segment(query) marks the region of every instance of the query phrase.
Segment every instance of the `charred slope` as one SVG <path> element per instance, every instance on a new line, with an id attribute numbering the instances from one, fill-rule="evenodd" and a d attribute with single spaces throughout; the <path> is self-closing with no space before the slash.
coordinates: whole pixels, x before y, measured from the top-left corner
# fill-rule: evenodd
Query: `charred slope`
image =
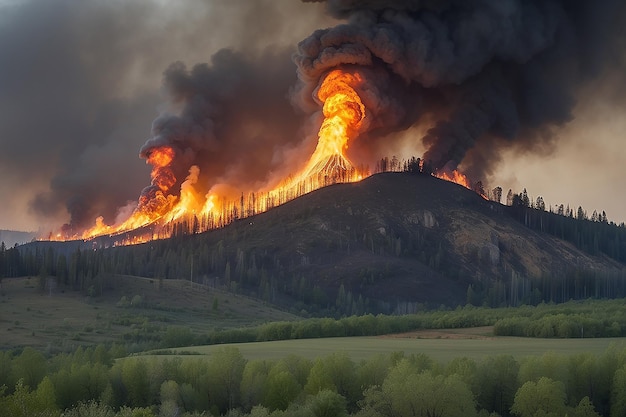
<path id="1" fill-rule="evenodd" d="M 565 300 L 573 298 L 625 296 L 626 276 L 624 265 L 604 255 L 592 255 L 561 239 L 527 228 L 507 214 L 507 207 L 484 199 L 461 186 L 426 175 L 388 173 L 375 175 L 358 183 L 333 185 L 309 194 L 262 214 L 236 222 L 222 229 L 196 235 L 182 236 L 141 245 L 84 252 L 82 258 L 95 255 L 110 272 L 156 277 L 192 279 L 212 285 L 220 285 L 301 311 L 348 314 L 370 311 L 411 311 L 422 303 L 430 306 L 463 304 L 468 300 L 476 304 L 501 305 Z"/>
<path id="2" fill-rule="evenodd" d="M 463 187 L 430 176 L 388 173 L 373 176 L 359 183 L 334 185 L 309 194 L 266 213 L 240 221 L 226 228 L 189 238 L 179 237 L 163 243 L 163 257 L 188 245 L 188 252 L 199 252 L 200 269 L 204 267 L 201 254 L 206 252 L 206 269 L 198 274 L 215 278 L 227 285 L 234 285 L 276 302 L 298 300 L 307 311 L 311 305 L 336 307 L 344 312 L 358 312 L 368 304 L 383 310 L 414 308 L 417 303 L 454 305 L 466 302 L 469 285 L 472 302 L 495 305 L 568 299 L 580 297 L 621 295 L 623 291 L 623 265 L 605 256 L 593 256 L 560 239 L 524 227 L 508 215 L 505 206 L 484 199 Z M 614 294 L 605 291 L 609 287 L 614 288 Z"/>

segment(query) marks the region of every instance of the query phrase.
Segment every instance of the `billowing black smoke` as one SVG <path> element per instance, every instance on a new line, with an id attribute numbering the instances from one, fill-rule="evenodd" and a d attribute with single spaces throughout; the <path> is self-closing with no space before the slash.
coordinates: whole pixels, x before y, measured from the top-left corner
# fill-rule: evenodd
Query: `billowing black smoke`
<path id="1" fill-rule="evenodd" d="M 364 0 L 327 0 L 327 12 L 347 22 L 331 28 L 316 31 L 300 43 L 295 57 L 299 78 L 294 100 L 301 108 L 309 111 L 317 106 L 312 96 L 321 76 L 333 68 L 355 66 L 369 70 L 367 91 L 378 91 L 386 94 L 369 96 L 368 113 L 370 131 L 360 135 L 362 143 L 372 142 L 382 132 L 400 130 L 427 120 L 432 125 L 422 140 L 427 150 L 424 156 L 437 169 L 453 169 L 460 165 L 471 177 L 481 178 L 493 169 L 503 147 L 550 148 L 550 129 L 569 120 L 577 94 L 587 81 L 601 76 L 622 58 L 625 37 L 626 3 L 618 0 L 585 1 L 581 0 Z"/>
<path id="2" fill-rule="evenodd" d="M 198 158 L 212 157 L 212 161 L 201 164 L 205 171 L 221 176 L 237 168 L 231 158 L 256 170 L 274 166 L 256 142 L 283 149 L 297 139 L 295 124 L 300 122 L 287 98 L 289 88 L 296 82 L 295 68 L 290 58 L 298 41 L 331 19 L 323 13 L 322 5 L 309 5 L 307 15 L 300 12 L 307 6 L 293 0 L 217 1 L 212 0 L 179 2 L 157 0 L 103 1 L 99 0 L 9 1 L 0 0 L 0 196 L 0 228 L 36 228 L 40 226 L 56 227 L 63 222 L 68 222 L 68 233 L 73 234 L 93 225 L 97 216 L 102 216 L 108 225 L 126 217 L 136 201 L 138 192 L 148 181 L 150 169 L 137 160 L 137 151 L 148 137 L 171 134 L 183 158 L 178 164 L 183 165 L 193 147 L 198 147 Z M 163 71 L 176 60 L 190 63 L 188 70 L 174 64 L 167 73 L 167 87 L 176 101 L 170 111 L 177 115 L 187 102 L 189 108 L 178 122 L 162 117 L 155 123 L 156 131 L 151 135 L 150 122 L 167 107 L 159 90 Z M 215 141 L 211 146 L 199 143 L 210 137 L 207 119 L 214 120 Z M 207 65 L 191 68 L 196 62 L 205 62 L 221 48 L 230 48 L 239 52 L 221 52 Z M 177 170 L 179 182 L 187 176 L 190 165 Z M 240 140 L 240 148 L 224 144 L 229 140 Z M 274 115 L 283 109 L 285 120 L 279 121 Z M 252 117 L 252 105 L 262 109 Z M 279 135 L 285 146 L 275 145 Z M 175 84 L 176 73 L 183 84 Z"/>
<path id="3" fill-rule="evenodd" d="M 266 182 L 271 172 L 286 162 L 279 156 L 301 138 L 301 129 L 305 122 L 305 115 L 297 113 L 288 100 L 289 89 L 296 81 L 296 74 L 290 62 L 291 50 L 271 51 L 252 57 L 224 49 L 213 56 L 210 64 L 199 64 L 190 69 L 180 62 L 172 64 L 165 72 L 165 86 L 170 96 L 171 104 L 180 111 L 162 114 L 153 123 L 152 130 L 153 136 L 141 148 L 140 155 L 147 159 L 153 149 L 165 146 L 173 148 L 176 156 L 170 166 L 177 180 L 171 190 L 175 195 L 190 166 L 199 166 L 198 191 L 205 193 L 215 185 L 226 184 L 239 192 L 252 190 Z M 155 193 L 155 185 L 145 188 L 142 195 L 149 196 Z"/>
<path id="4" fill-rule="evenodd" d="M 458 167 L 477 180 L 497 166 L 502 149 L 549 152 L 555 128 L 571 118 L 573 106 L 585 100 L 585 95 L 608 91 L 607 108 L 624 108 L 625 87 L 626 3 L 622 0 L 333 0 L 304 4 L 299 0 L 171 2 L 140 0 L 129 2 L 24 0 L 0 3 L 0 145 L 0 191 L 7 196 L 0 210 L 0 218 L 16 220 L 26 211 L 61 222 L 69 219 L 72 232 L 91 225 L 98 214 L 112 224 L 120 207 L 133 200 L 146 180 L 148 169 L 137 163 L 135 152 L 150 135 L 141 152 L 145 157 L 154 146 L 169 145 L 177 152 L 171 168 L 177 182 L 170 191 L 175 194 L 193 164 L 201 169 L 195 187 L 201 192 L 223 182 L 242 192 L 293 171 L 293 166 L 314 149 L 320 106 L 312 97 L 324 74 L 335 67 L 355 67 L 366 79 L 359 92 L 368 110 L 362 134 L 349 145 L 349 156 L 366 164 L 385 155 L 384 148 L 399 140 L 401 131 L 427 131 L 422 140 L 435 167 Z M 164 69 L 175 60 L 190 62 L 189 67 L 173 63 L 165 73 L 165 85 L 172 105 L 148 128 L 156 112 L 165 110 L 155 88 Z M 604 80 L 603 89 L 589 90 L 588 80 Z M 312 28 L 330 27 L 311 34 Z"/>

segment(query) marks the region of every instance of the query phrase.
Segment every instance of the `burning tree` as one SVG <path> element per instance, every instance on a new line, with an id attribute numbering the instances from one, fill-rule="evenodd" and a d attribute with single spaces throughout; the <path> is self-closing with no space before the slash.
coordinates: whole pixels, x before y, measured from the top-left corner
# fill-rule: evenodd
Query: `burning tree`
<path id="1" fill-rule="evenodd" d="M 542 129 L 569 119 L 572 89 L 588 79 L 585 52 L 568 44 L 572 40 L 607 39 L 619 25 L 612 21 L 600 30 L 598 21 L 588 21 L 584 5 L 563 0 L 514 2 L 503 5 L 501 1 L 464 2 L 368 1 L 326 0 L 327 12 L 344 23 L 316 31 L 299 43 L 292 57 L 298 78 L 295 84 L 284 75 L 294 71 L 280 63 L 288 54 L 268 54 L 251 58 L 227 49 L 217 52 L 208 64 L 200 64 L 189 70 L 181 63 L 172 64 L 165 72 L 165 86 L 176 112 L 162 114 L 153 122 L 152 135 L 139 152 L 152 167 L 151 182 L 142 192 L 130 216 L 110 226 L 102 217 L 82 237 L 120 233 L 142 228 L 148 238 L 166 236 L 175 222 L 199 220 L 193 230 L 205 230 L 263 211 L 318 188 L 335 183 L 356 181 L 370 174 L 365 168 L 380 158 L 381 150 L 402 141 L 393 135 L 410 127 L 418 128 L 425 151 L 418 164 L 410 168 L 456 182 L 485 195 L 483 183 L 497 161 L 500 150 L 514 146 L 526 149 L 542 148 L 535 142 L 546 139 Z M 582 69 L 565 77 L 556 76 L 564 68 Z"/>

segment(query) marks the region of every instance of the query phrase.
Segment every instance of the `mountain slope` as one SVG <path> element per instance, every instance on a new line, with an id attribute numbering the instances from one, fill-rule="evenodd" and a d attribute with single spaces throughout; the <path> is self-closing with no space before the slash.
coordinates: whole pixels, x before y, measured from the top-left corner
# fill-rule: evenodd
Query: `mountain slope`
<path id="1" fill-rule="evenodd" d="M 624 265 L 606 256 L 594 256 L 550 235 L 531 230 L 513 218 L 508 207 L 487 200 L 461 186 L 426 175 L 412 175 L 404 173 L 377 174 L 358 183 L 333 185 L 306 195 L 267 212 L 238 221 L 224 228 L 196 235 L 185 235 L 141 245 L 82 252 L 79 260 L 90 266 L 83 275 L 64 278 L 72 285 L 86 288 L 90 277 L 98 271 L 154 277 L 191 279 L 246 293 L 300 312 L 348 314 L 374 312 L 413 311 L 422 304 L 455 306 L 470 301 L 476 304 L 501 305 L 565 300 L 572 298 L 626 296 L 626 276 Z M 88 247 L 94 248 L 95 242 L 87 242 Z M 67 262 L 75 262 L 74 253 Z"/>
<path id="2" fill-rule="evenodd" d="M 36 237 L 36 233 L 30 232 L 15 231 L 11 230 L 6 230 L 2 229 L 0 232 L 0 242 L 4 242 L 5 246 L 8 248 L 13 246 L 16 244 L 20 245 L 30 241 Z"/>
<path id="3" fill-rule="evenodd" d="M 507 207 L 484 199 L 463 187 L 430 176 L 389 173 L 373 176 L 359 183 L 339 184 L 322 189 L 263 214 L 239 222 L 227 228 L 194 237 L 211 248 L 220 242 L 230 255 L 231 276 L 241 263 L 239 280 L 245 285 L 256 286 L 255 271 L 263 270 L 285 288 L 284 292 L 301 299 L 313 298 L 301 293 L 293 281 L 304 279 L 304 292 L 318 286 L 326 295 L 328 304 L 334 304 L 340 287 L 371 300 L 379 300 L 394 308 L 404 302 L 454 305 L 465 302 L 469 285 L 484 290 L 483 301 L 488 300 L 488 291 L 500 282 L 503 295 L 493 295 L 491 303 L 522 302 L 542 280 L 566 280 L 568 276 L 590 271 L 614 274 L 623 271 L 623 265 L 607 257 L 592 256 L 559 239 L 530 230 L 514 220 L 506 213 Z M 570 292 L 553 293 L 540 294 L 547 301 Z M 594 295 L 589 288 L 586 296 Z"/>

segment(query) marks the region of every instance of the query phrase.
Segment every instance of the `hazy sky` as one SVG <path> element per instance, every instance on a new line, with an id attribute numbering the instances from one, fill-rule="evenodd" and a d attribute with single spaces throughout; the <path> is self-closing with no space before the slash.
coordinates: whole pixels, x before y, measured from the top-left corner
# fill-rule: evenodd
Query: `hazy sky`
<path id="1" fill-rule="evenodd" d="M 214 78 L 226 81 L 232 67 L 244 68 L 232 76 L 253 78 L 259 73 L 259 81 L 248 86 L 252 91 L 279 73 L 269 106 L 276 111 L 292 106 L 288 91 L 297 82 L 296 65 L 290 58 L 299 43 L 317 29 L 336 25 L 338 21 L 326 15 L 324 3 L 289 0 L 193 0 L 177 2 L 161 0 L 0 0 L 0 229 L 35 230 L 57 227 L 70 220 L 70 214 L 90 219 L 101 214 L 112 221 L 118 209 L 134 201 L 149 182 L 150 167 L 138 156 L 140 148 L 153 136 L 152 122 L 166 111 L 175 111 L 176 97 L 183 89 L 175 80 L 201 80 L 188 71 L 199 63 L 209 63 Z M 484 174 L 490 187 L 498 186 L 518 192 L 525 187 L 534 199 L 540 194 L 549 206 L 561 203 L 584 207 L 589 212 L 605 210 L 610 220 L 626 222 L 626 140 L 624 48 L 608 52 L 612 55 L 598 75 L 572 93 L 573 104 L 567 122 L 553 124 L 540 133 L 551 138 L 523 148 L 513 146 L 503 152 Z M 287 149 L 305 140 L 297 125 L 305 123 L 296 110 L 277 131 L 250 134 L 260 140 L 244 138 L 252 129 L 224 132 L 241 138 L 243 146 L 224 153 L 229 159 L 249 148 L 254 155 L 243 156 L 240 165 L 249 165 L 267 142 L 273 149 L 258 169 L 277 169 L 276 155 L 288 155 Z M 418 156 L 423 150 L 419 126 L 392 135 L 406 139 L 391 141 L 385 156 Z M 257 100 L 243 98 L 240 108 L 250 127 L 260 123 L 254 116 Z M 231 99 L 232 91 L 220 92 L 228 121 L 239 105 Z M 257 117 L 275 122 L 273 113 Z M 187 65 L 170 67 L 177 60 Z M 284 134 L 293 137 L 271 139 Z M 229 165 L 224 172 L 236 169 Z"/>

